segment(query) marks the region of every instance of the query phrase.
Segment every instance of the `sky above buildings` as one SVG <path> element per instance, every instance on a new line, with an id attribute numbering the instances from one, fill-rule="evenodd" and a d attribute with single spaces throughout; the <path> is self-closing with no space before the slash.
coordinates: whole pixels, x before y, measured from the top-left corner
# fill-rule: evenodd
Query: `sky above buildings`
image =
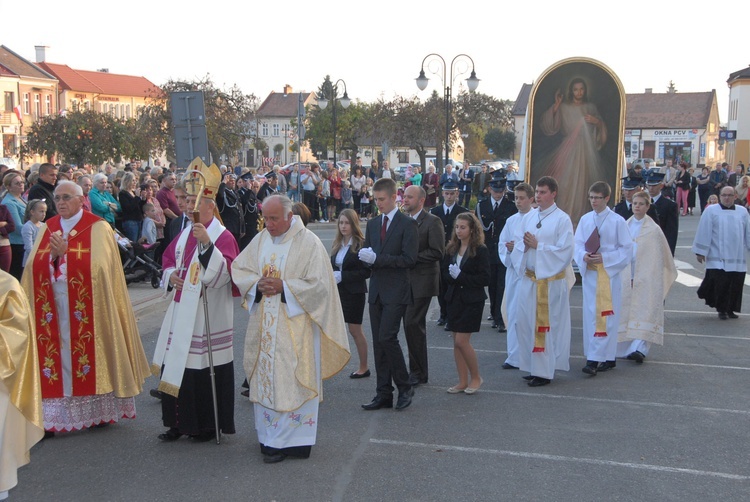
<path id="1" fill-rule="evenodd" d="M 473 58 L 480 91 L 501 99 L 515 100 L 523 83 L 532 83 L 548 66 L 568 57 L 589 57 L 604 63 L 618 75 L 627 93 L 638 93 L 647 88 L 664 93 L 672 80 L 678 92 L 704 92 L 716 88 L 721 121 L 727 120 L 729 74 L 750 65 L 748 26 L 734 27 L 737 20 L 749 18 L 750 6 L 745 0 L 727 0 L 716 4 L 696 1 L 668 2 L 633 0 L 626 2 L 528 0 L 519 2 L 394 1 L 364 2 L 334 0 L 315 2 L 288 0 L 284 2 L 215 0 L 210 2 L 134 0 L 105 2 L 82 0 L 67 4 L 45 0 L 36 0 L 32 9 L 17 0 L 0 0 L 0 14 L 5 21 L 0 42 L 33 62 L 35 58 L 34 45 L 47 45 L 47 61 L 87 70 L 108 68 L 110 72 L 144 76 L 158 85 L 169 79 L 194 79 L 210 74 L 216 84 L 237 84 L 246 93 L 265 98 L 270 91 L 281 92 L 287 83 L 296 91 L 315 91 L 326 75 L 345 81 L 350 98 L 363 100 L 392 99 L 395 95 L 427 97 L 434 90 L 442 93 L 441 77 L 425 71 L 431 79 L 426 91 L 419 91 L 415 83 L 425 56 L 436 51 L 448 61 L 462 52 Z M 453 75 L 466 68 L 460 64 Z M 455 79 L 456 86 L 467 74 Z"/>

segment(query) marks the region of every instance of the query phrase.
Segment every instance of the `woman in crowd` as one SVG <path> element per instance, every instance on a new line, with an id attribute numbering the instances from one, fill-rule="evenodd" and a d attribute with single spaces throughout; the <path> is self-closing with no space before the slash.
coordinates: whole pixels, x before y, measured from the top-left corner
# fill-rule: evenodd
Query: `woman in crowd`
<path id="1" fill-rule="evenodd" d="M 320 172 L 320 166 L 316 163 L 312 163 L 308 171 L 307 171 L 300 176 L 300 181 L 303 188 L 303 202 L 308 208 L 312 215 L 312 221 L 316 221 L 320 218 L 318 210 L 319 210 L 318 195 L 318 187 L 321 181 Z"/>
<path id="2" fill-rule="evenodd" d="M 34 199 L 28 202 L 24 217 L 25 222 L 22 228 L 22 237 L 24 245 L 23 264 L 24 267 L 33 247 L 39 230 L 46 215 L 47 205 L 45 201 L 38 199 Z"/>
<path id="3" fill-rule="evenodd" d="M 13 276 L 20 281 L 23 268 L 23 261 L 24 249 L 22 233 L 21 232 L 24 220 L 27 204 L 23 197 L 23 193 L 25 189 L 25 180 L 23 176 L 20 172 L 15 171 L 6 173 L 2 181 L 4 187 L 7 192 L 5 196 L 2 200 L 2 204 L 8 209 L 13 219 L 15 229 L 8 236 L 10 242 L 11 254 L 11 262 L 9 272 Z"/>
<path id="4" fill-rule="evenodd" d="M 690 188 L 688 194 L 688 214 L 693 215 L 693 211 L 696 206 L 696 193 L 698 184 L 697 183 L 697 179 L 694 174 L 694 168 L 689 168 L 690 178 Z"/>
<path id="5" fill-rule="evenodd" d="M 366 176 L 364 175 L 360 166 L 355 166 L 354 171 L 350 179 L 353 203 L 353 208 L 358 215 L 361 215 L 360 208 L 361 210 L 361 193 L 366 185 Z"/>
<path id="6" fill-rule="evenodd" d="M 321 174 L 321 182 L 318 186 L 319 188 L 318 199 L 321 211 L 321 217 L 320 222 L 329 222 L 328 202 L 330 198 L 330 183 L 328 180 L 328 173 L 324 170 Z"/>
<path id="7" fill-rule="evenodd" d="M 15 231 L 15 223 L 12 214 L 5 205 L 0 204 L 0 269 L 6 272 L 9 272 L 12 259 L 12 255 L 11 246 L 9 238 L 10 234 Z"/>
<path id="8" fill-rule="evenodd" d="M 359 359 L 359 366 L 358 370 L 350 374 L 350 378 L 356 379 L 370 376 L 367 354 L 368 350 L 367 342 L 362 329 L 362 323 L 367 291 L 366 280 L 370 275 L 370 270 L 358 257 L 358 253 L 364 242 L 364 237 L 360 227 L 359 219 L 355 211 L 351 209 L 344 209 L 338 218 L 337 231 L 333 242 L 331 261 L 334 271 L 334 276 L 338 285 L 339 294 L 345 321 L 356 346 Z"/>
<path id="9" fill-rule="evenodd" d="M 483 382 L 479 372 L 477 357 L 470 340 L 471 334 L 480 330 L 486 296 L 484 288 L 490 284 L 489 261 L 489 253 L 484 243 L 484 234 L 478 218 L 470 211 L 456 216 L 453 232 L 442 263 L 442 277 L 447 285 L 445 299 L 448 306 L 448 324 L 453 332 L 454 344 L 454 354 L 459 380 L 458 384 L 449 388 L 447 393 L 456 394 L 462 392 L 469 394 L 475 394 Z"/>
<path id="10" fill-rule="evenodd" d="M 94 176 L 93 183 L 93 187 L 89 193 L 89 198 L 91 202 L 92 212 L 106 221 L 114 228 L 116 214 L 121 210 L 120 204 L 116 200 L 112 194 L 107 189 L 108 182 L 106 174 L 99 173 Z"/>
<path id="11" fill-rule="evenodd" d="M 137 180 L 132 172 L 127 172 L 123 177 L 120 184 L 119 200 L 121 209 L 123 232 L 127 238 L 133 242 L 137 242 L 140 237 L 143 215 L 142 208 L 145 202 L 137 188 Z"/>
<path id="12" fill-rule="evenodd" d="M 646 214 L 651 204 L 649 193 L 644 191 L 633 194 L 632 205 L 633 216 L 628 219 L 628 229 L 633 240 L 632 257 L 630 268 L 630 281 L 622 280 L 621 314 L 618 335 L 617 357 L 624 357 L 642 364 L 652 343 L 663 345 L 664 309 L 664 301 L 671 286 L 677 275 L 672 255 L 665 237 L 659 226 Z"/>
<path id="13" fill-rule="evenodd" d="M 328 214 L 331 220 L 336 219 L 341 210 L 341 199 L 342 182 L 338 168 L 334 167 L 329 171 L 330 196 L 328 203 Z"/>
<path id="14" fill-rule="evenodd" d="M 746 175 L 740 178 L 736 188 L 736 198 L 740 201 L 739 204 L 747 207 L 748 203 L 748 190 L 750 187 L 750 176 Z"/>
<path id="15" fill-rule="evenodd" d="M 166 218 L 160 205 L 155 196 L 156 195 L 150 183 L 141 184 L 141 198 L 145 201 L 144 204 L 153 204 L 155 216 L 154 221 L 156 228 L 157 235 L 157 240 L 164 238 L 164 228 L 166 224 Z"/>
<path id="16" fill-rule="evenodd" d="M 435 171 L 434 163 L 430 162 L 426 173 L 422 181 L 422 186 L 427 194 L 426 197 L 424 207 L 430 209 L 436 205 L 437 201 L 437 192 L 439 185 L 439 178 Z"/>
<path id="17" fill-rule="evenodd" d="M 416 166 L 414 168 L 414 172 L 413 176 L 408 179 L 411 185 L 420 186 L 421 186 L 422 182 L 422 176 L 420 167 Z"/>
<path id="18" fill-rule="evenodd" d="M 696 177 L 698 186 L 697 187 L 700 205 L 701 214 L 706 207 L 709 195 L 711 195 L 711 187 L 709 183 L 710 178 L 709 171 L 709 167 L 702 167 L 701 174 Z"/>
<path id="19" fill-rule="evenodd" d="M 691 176 L 687 170 L 688 166 L 686 162 L 680 162 L 675 180 L 675 184 L 677 188 L 677 200 L 678 208 L 681 212 L 681 216 L 687 215 L 689 210 L 688 203 L 688 196 L 690 188 Z"/>
<path id="20" fill-rule="evenodd" d="M 374 182 L 381 178 L 381 173 L 379 169 L 377 160 L 373 160 L 371 163 L 371 166 L 368 173 L 368 178 L 369 178 Z"/>

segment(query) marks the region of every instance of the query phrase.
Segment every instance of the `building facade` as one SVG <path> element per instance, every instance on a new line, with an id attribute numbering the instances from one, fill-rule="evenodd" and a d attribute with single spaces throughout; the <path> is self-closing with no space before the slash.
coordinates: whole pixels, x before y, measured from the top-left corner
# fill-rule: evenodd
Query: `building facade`
<path id="1" fill-rule="evenodd" d="M 729 95 L 729 104 L 727 130 L 736 132 L 736 138 L 726 142 L 726 159 L 732 166 L 742 162 L 747 166 L 750 162 L 750 66 L 742 70 L 732 73 L 727 81 L 730 90 Z"/>
<path id="2" fill-rule="evenodd" d="M 0 112 L 0 126 L 2 133 L 2 142 L 0 146 L 0 157 L 4 160 L 0 163 L 10 163 L 22 168 L 25 163 L 29 164 L 46 161 L 37 155 L 21 159 L 20 154 L 24 133 L 35 122 L 46 116 L 58 113 L 58 80 L 51 74 L 39 68 L 29 61 L 2 44 L 0 48 L 0 92 L 4 98 Z"/>

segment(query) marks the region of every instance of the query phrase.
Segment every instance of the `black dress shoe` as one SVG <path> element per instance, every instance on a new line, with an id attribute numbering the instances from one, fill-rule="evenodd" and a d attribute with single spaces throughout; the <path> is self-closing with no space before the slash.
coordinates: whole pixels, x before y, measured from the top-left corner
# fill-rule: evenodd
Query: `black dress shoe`
<path id="1" fill-rule="evenodd" d="M 493 322 L 493 324 L 491 326 L 492 329 L 496 329 L 498 328 L 498 324 L 495 322 Z"/>
<path id="2" fill-rule="evenodd" d="M 615 368 L 616 366 L 616 362 L 614 361 L 606 361 L 599 364 L 597 368 L 597 372 L 605 372 Z"/>
<path id="3" fill-rule="evenodd" d="M 239 393 L 244 397 L 249 397 L 249 389 L 244 389 Z"/>
<path id="4" fill-rule="evenodd" d="M 535 377 L 532 375 L 526 375 L 522 377 L 525 380 L 530 381 L 534 379 Z"/>
<path id="5" fill-rule="evenodd" d="M 190 438 L 193 442 L 207 442 L 211 440 L 215 439 L 215 432 L 203 432 L 197 435 L 191 435 Z"/>
<path id="6" fill-rule="evenodd" d="M 731 311 L 728 311 L 727 314 L 729 318 L 736 319 L 739 317 L 737 314 Z"/>
<path id="7" fill-rule="evenodd" d="M 45 431 L 44 434 L 43 439 L 47 439 L 54 438 L 55 434 L 55 432 L 53 431 Z"/>
<path id="8" fill-rule="evenodd" d="M 150 389 L 149 393 L 151 397 L 153 397 L 161 400 L 162 398 L 162 392 L 156 389 Z"/>
<path id="9" fill-rule="evenodd" d="M 362 408 L 369 411 L 376 410 L 383 408 L 393 408 L 393 402 L 392 398 L 388 399 L 389 398 L 383 398 L 376 396 L 370 403 L 361 405 Z"/>
<path id="10" fill-rule="evenodd" d="M 360 374 L 355 372 L 353 372 L 348 376 L 352 379 L 357 379 L 369 377 L 371 373 L 369 369 L 365 372 Z"/>
<path id="11" fill-rule="evenodd" d="M 157 435 L 158 439 L 164 442 L 170 442 L 175 441 L 183 435 L 177 431 L 179 430 L 171 428 L 164 433 Z"/>
<path id="12" fill-rule="evenodd" d="M 445 328 L 444 326 L 444 331 L 452 331 L 451 327 L 446 323 Z"/>
<path id="13" fill-rule="evenodd" d="M 498 332 L 501 333 L 507 332 L 507 329 L 505 325 L 504 324 L 500 324 L 498 327 Z"/>
<path id="14" fill-rule="evenodd" d="M 520 369 L 506 362 L 502 364 L 501 368 L 505 370 L 518 369 Z"/>
<path id="15" fill-rule="evenodd" d="M 727 313 L 723 312 L 719 312 L 718 315 L 719 319 L 723 320 L 727 320 L 728 318 L 728 317 Z"/>
<path id="16" fill-rule="evenodd" d="M 644 354 L 639 351 L 637 351 L 630 353 L 627 357 L 627 359 L 632 360 L 639 364 L 643 363 L 645 358 Z"/>
<path id="17" fill-rule="evenodd" d="M 442 326 L 446 324 L 446 319 L 441 317 L 438 321 L 437 324 L 438 326 Z"/>
<path id="18" fill-rule="evenodd" d="M 271 464 L 281 462 L 286 459 L 287 455 L 281 452 L 275 452 L 275 453 L 268 455 L 263 458 L 263 462 L 267 464 Z"/>
<path id="19" fill-rule="evenodd" d="M 395 407 L 396 411 L 401 411 L 411 405 L 412 399 L 414 395 L 414 390 L 412 386 L 408 390 L 400 393 Z"/>
<path id="20" fill-rule="evenodd" d="M 539 377 L 535 377 L 527 383 L 531 387 L 538 387 L 550 384 L 552 380 L 545 378 Z"/>
<path id="21" fill-rule="evenodd" d="M 409 378 L 409 383 L 412 387 L 416 387 L 420 385 L 427 384 L 428 380 L 425 378 L 420 378 L 415 375 L 411 375 Z"/>
<path id="22" fill-rule="evenodd" d="M 583 372 L 592 376 L 594 376 L 597 374 L 598 364 L 596 361 L 587 361 L 587 364 L 582 368 L 582 372 Z"/>
<path id="23" fill-rule="evenodd" d="M 493 315 L 489 315 L 487 318 L 487 320 L 494 320 L 494 316 Z"/>

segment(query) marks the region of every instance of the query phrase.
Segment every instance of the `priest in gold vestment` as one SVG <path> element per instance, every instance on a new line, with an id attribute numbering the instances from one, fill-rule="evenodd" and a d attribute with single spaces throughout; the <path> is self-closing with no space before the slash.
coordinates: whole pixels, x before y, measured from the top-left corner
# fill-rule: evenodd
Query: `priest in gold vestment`
<path id="1" fill-rule="evenodd" d="M 54 196 L 59 215 L 49 219 L 40 231 L 25 268 L 22 282 L 35 324 L 45 430 L 52 433 L 77 430 L 116 422 L 121 418 L 135 418 L 134 396 L 141 392 L 143 382 L 150 372 L 128 294 L 118 250 L 109 223 L 83 209 L 83 191 L 75 182 L 63 181 L 57 185 Z"/>
<path id="2" fill-rule="evenodd" d="M 266 198 L 262 209 L 266 227 L 236 258 L 232 266 L 232 276 L 250 313 L 245 344 L 244 365 L 249 384 L 250 400 L 254 403 L 255 425 L 265 463 L 281 462 L 288 456 L 307 458 L 316 441 L 319 403 L 322 399 L 322 380 L 332 377 L 346 365 L 350 356 L 347 334 L 337 288 L 326 249 L 316 235 L 305 228 L 299 218 L 293 215 L 291 201 L 284 196 L 273 195 Z"/>
<path id="3" fill-rule="evenodd" d="M 0 271 L 0 425 L 0 500 L 7 498 L 7 492 L 17 484 L 17 469 L 29 462 L 29 449 L 43 437 L 40 382 L 38 373 L 37 352 L 34 334 L 34 327 L 29 312 L 28 301 L 17 280 L 5 272 Z"/>

